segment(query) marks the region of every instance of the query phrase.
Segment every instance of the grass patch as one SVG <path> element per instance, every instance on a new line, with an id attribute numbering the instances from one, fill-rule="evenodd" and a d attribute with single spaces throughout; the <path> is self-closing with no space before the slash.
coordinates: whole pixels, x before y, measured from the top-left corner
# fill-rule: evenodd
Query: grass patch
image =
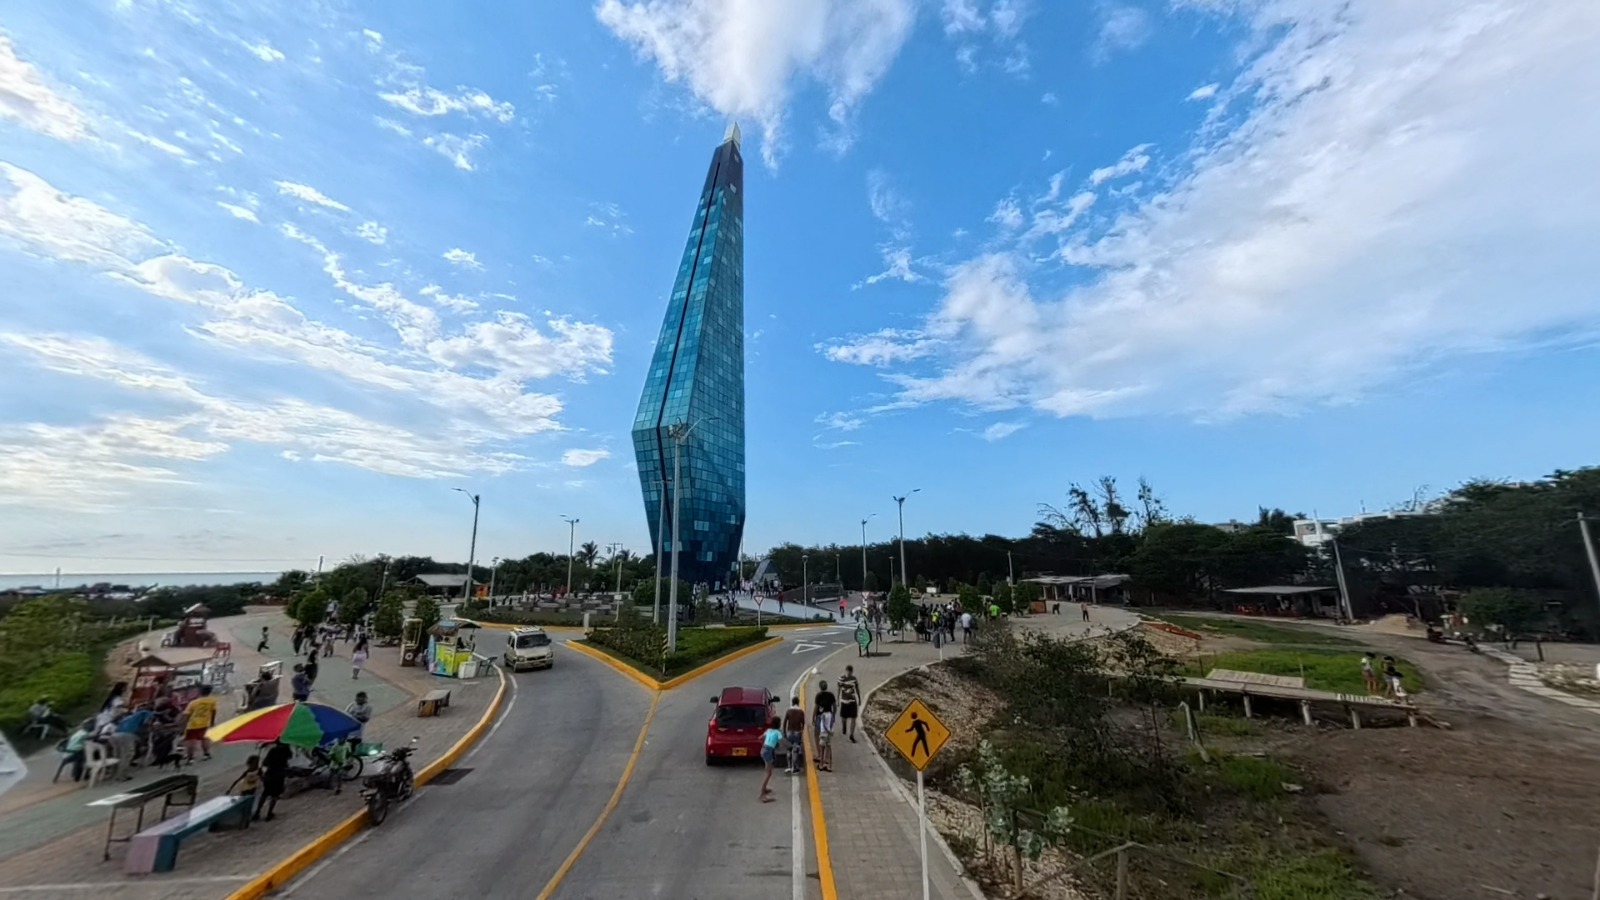
<path id="1" fill-rule="evenodd" d="M 1330 847 L 1319 850 L 1266 857 L 1254 872 L 1255 900 L 1377 900 L 1381 895 L 1346 859 L 1344 854 Z"/>
<path id="2" fill-rule="evenodd" d="M 1298 777 L 1293 770 L 1283 764 L 1267 758 L 1213 753 L 1210 764 L 1195 762 L 1197 774 L 1209 784 L 1234 796 L 1260 803 L 1276 802 L 1288 796 L 1281 785 L 1296 782 Z"/>
<path id="3" fill-rule="evenodd" d="M 1358 642 L 1314 629 L 1273 625 L 1254 621 L 1224 618 L 1215 618 L 1187 615 L 1160 615 L 1160 619 L 1170 624 L 1203 634 L 1232 637 L 1269 644 L 1301 644 L 1339 646 L 1356 646 Z"/>
<path id="4" fill-rule="evenodd" d="M 766 640 L 768 636 L 766 627 L 754 628 L 683 628 L 678 631 L 678 650 L 665 656 L 664 665 L 661 655 L 653 653 L 651 659 L 642 659 L 626 651 L 624 647 L 653 646 L 649 641 L 643 641 L 612 628 L 595 628 L 583 642 L 587 645 L 601 650 L 654 678 L 671 678 L 691 671 L 739 649 Z"/>
<path id="5" fill-rule="evenodd" d="M 1213 669 L 1225 669 L 1281 676 L 1303 677 L 1305 686 L 1314 689 L 1361 695 L 1368 693 L 1360 666 L 1362 655 L 1355 651 L 1262 649 L 1258 650 L 1236 651 L 1207 655 L 1185 665 L 1180 672 L 1184 675 L 1202 677 Z M 1417 693 L 1426 686 L 1415 667 L 1405 660 L 1396 658 L 1397 665 L 1403 676 L 1407 693 Z"/>

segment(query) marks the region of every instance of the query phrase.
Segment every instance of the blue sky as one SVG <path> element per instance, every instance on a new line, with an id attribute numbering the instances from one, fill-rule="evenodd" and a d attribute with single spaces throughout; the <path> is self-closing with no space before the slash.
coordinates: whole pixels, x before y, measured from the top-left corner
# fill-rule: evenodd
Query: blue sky
<path id="1" fill-rule="evenodd" d="M 78 5 L 14 4 L 0 28 L 0 415 L 0 571 L 255 570 L 378 551 L 464 557 L 471 510 L 454 486 L 484 494 L 479 558 L 565 548 L 564 515 L 579 516 L 578 541 L 649 543 L 626 434 L 705 167 L 730 118 L 745 130 L 749 551 L 783 540 L 854 543 L 869 513 L 873 540 L 888 537 L 895 493 L 922 488 L 907 506 L 907 531 L 1023 533 L 1072 480 L 1149 477 L 1174 510 L 1217 521 L 1252 516 L 1258 503 L 1339 516 L 1480 476 L 1528 477 L 1595 462 L 1600 184 L 1591 174 L 1600 153 L 1600 15 L 1589 2 L 1265 0 L 1048 4 L 1034 0 L 604 0 L 597 4 L 252 3 L 94 0 Z"/>

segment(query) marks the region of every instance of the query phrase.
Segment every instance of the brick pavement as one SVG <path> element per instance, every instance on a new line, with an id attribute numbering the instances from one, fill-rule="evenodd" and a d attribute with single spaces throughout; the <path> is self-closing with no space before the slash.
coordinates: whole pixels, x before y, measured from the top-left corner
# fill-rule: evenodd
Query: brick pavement
<path id="1" fill-rule="evenodd" d="M 185 841 L 176 871 L 164 875 L 126 876 L 122 870 L 125 845 L 113 847 L 111 861 L 101 862 L 108 810 L 84 806 L 92 799 L 118 792 L 126 783 L 85 789 L 80 786 L 23 786 L 29 792 L 0 810 L 0 890 L 24 900 L 75 900 L 91 895 L 99 900 L 216 900 L 232 892 L 360 808 L 359 793 L 348 788 L 339 796 L 316 789 L 282 800 L 273 823 L 260 822 L 245 831 L 200 835 Z M 367 692 L 376 714 L 366 730 L 367 739 L 393 746 L 418 737 L 417 769 L 438 758 L 480 719 L 499 689 L 497 675 L 468 681 L 438 678 L 400 665 L 398 648 L 375 648 L 362 677 L 352 680 L 348 664 L 351 645 L 339 644 L 335 657 L 323 659 L 313 699 L 343 708 L 359 689 Z M 214 630 L 232 633 L 236 670 L 244 679 L 265 659 L 253 650 L 263 624 L 274 628 L 273 645 L 266 658 L 288 657 L 290 624 L 279 612 L 213 620 Z M 240 771 L 251 748 L 218 746 L 213 761 L 199 763 L 187 770 L 201 776 L 201 799 L 223 793 Z M 451 706 L 438 718 L 416 719 L 413 698 L 439 685 L 452 689 Z M 30 781 L 46 766 L 42 779 L 46 784 L 55 767 L 52 755 L 30 761 Z M 133 785 L 153 777 L 138 770 Z"/>
<path id="2" fill-rule="evenodd" d="M 894 776 L 881 761 L 865 733 L 856 744 L 835 736 L 833 772 L 819 775 L 828 837 L 838 895 L 845 898 L 868 897 L 886 900 L 922 897 L 918 817 L 914 804 L 914 787 L 898 791 Z M 901 643 L 891 639 L 873 648 L 883 654 L 861 659 L 854 648 L 848 648 L 822 665 L 817 676 L 835 684 L 847 665 L 853 665 L 864 696 L 902 672 L 940 660 L 940 651 L 914 637 Z M 1038 615 L 1014 621 L 1022 627 L 1063 635 L 1102 633 L 1136 622 L 1136 616 L 1116 608 L 1093 607 L 1091 623 L 1083 624 L 1075 604 L 1063 604 L 1062 615 Z M 958 872 L 929 831 L 930 896 L 942 900 L 982 897 Z M 959 632 L 955 644 L 943 647 L 944 659 L 962 653 Z M 815 694 L 814 679 L 806 689 Z"/>

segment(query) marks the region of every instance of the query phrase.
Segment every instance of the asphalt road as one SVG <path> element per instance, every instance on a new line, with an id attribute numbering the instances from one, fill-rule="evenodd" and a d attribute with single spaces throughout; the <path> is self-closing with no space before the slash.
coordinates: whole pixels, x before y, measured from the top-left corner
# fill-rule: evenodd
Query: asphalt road
<path id="1" fill-rule="evenodd" d="M 848 640 L 848 634 L 803 633 L 787 635 L 781 644 L 735 662 L 664 694 L 632 779 L 617 809 L 555 893 L 556 900 L 758 900 L 762 898 L 801 900 L 820 897 L 805 776 L 786 776 L 780 767 L 772 778 L 777 801 L 762 804 L 758 798 L 763 769 L 758 762 L 707 767 L 704 761 L 705 728 L 711 712 L 710 698 L 725 686 L 767 687 L 787 699 L 797 679 Z"/>
<path id="2" fill-rule="evenodd" d="M 455 767 L 472 770 L 454 784 L 429 784 L 410 803 L 393 810 L 382 827 L 367 830 L 279 894 L 303 900 L 406 897 L 424 900 L 469 897 L 534 897 L 546 885 L 604 808 L 629 758 L 651 701 L 651 692 L 597 661 L 558 646 L 554 668 L 511 675 L 516 689 L 494 732 Z"/>

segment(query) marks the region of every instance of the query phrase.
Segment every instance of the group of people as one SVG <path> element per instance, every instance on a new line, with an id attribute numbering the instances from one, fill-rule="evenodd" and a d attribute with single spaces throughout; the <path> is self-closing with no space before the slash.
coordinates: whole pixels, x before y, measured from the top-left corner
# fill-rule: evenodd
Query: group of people
<path id="1" fill-rule="evenodd" d="M 211 759 L 211 745 L 205 734 L 217 721 L 218 704 L 210 685 L 201 685 L 196 696 L 180 707 L 167 684 L 161 684 L 152 700 L 130 707 L 127 682 L 116 683 L 96 714 L 82 721 L 57 746 L 64 755 L 63 765 L 71 764 L 73 781 L 83 780 L 92 751 L 102 758 L 115 760 L 116 772 L 124 780 L 130 780 L 132 767 L 144 765 L 159 767 L 192 764 L 198 756 Z M 40 698 L 30 709 L 31 720 L 68 732 L 66 720 L 54 712 L 50 698 Z M 183 752 L 176 750 L 181 739 Z"/>
<path id="2" fill-rule="evenodd" d="M 1393 656 L 1383 656 L 1381 668 L 1373 652 L 1369 651 L 1363 655 L 1360 665 L 1368 694 L 1378 694 L 1402 700 L 1406 695 L 1402 675 Z"/>
<path id="3" fill-rule="evenodd" d="M 851 742 L 855 743 L 860 700 L 860 686 L 852 665 L 847 665 L 837 684 L 838 694 L 831 690 L 826 680 L 820 680 L 813 704 L 810 725 L 815 740 L 816 755 L 812 762 L 817 772 L 831 772 L 833 763 L 832 737 L 836 729 Z M 763 739 L 761 757 L 765 765 L 765 773 L 759 797 L 763 803 L 774 799 L 770 785 L 779 746 L 787 745 L 787 774 L 798 774 L 804 770 L 804 737 L 807 727 L 807 714 L 799 696 L 794 696 L 784 716 L 771 715 Z"/>
<path id="4" fill-rule="evenodd" d="M 354 642 L 351 658 L 352 679 L 358 679 L 370 655 L 370 636 L 364 624 L 354 623 L 342 624 L 331 622 L 316 626 L 302 625 L 297 627 L 291 636 L 293 654 L 297 658 L 306 650 L 304 661 L 294 664 L 291 691 L 293 700 L 307 701 L 320 671 L 319 659 L 333 656 L 336 642 L 341 639 L 346 643 Z M 265 653 L 268 649 L 270 632 L 264 625 L 257 652 Z"/>

